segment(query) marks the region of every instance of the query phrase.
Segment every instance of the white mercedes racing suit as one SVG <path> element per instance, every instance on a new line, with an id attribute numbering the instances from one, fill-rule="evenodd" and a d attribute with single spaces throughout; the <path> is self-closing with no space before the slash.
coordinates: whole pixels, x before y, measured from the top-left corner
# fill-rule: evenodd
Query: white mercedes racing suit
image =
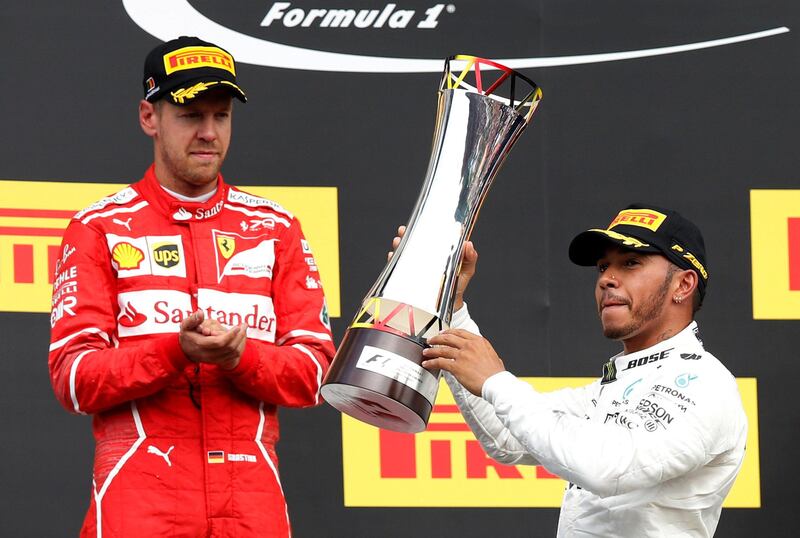
<path id="1" fill-rule="evenodd" d="M 702 346 L 695 321 L 680 333 L 645 350 L 612 358 L 614 366 L 602 378 L 585 387 L 540 393 L 508 372 L 497 373 L 484 383 L 481 399 L 471 394 L 449 374 L 444 374 L 463 416 L 488 455 L 501 463 L 540 465 L 569 482 L 563 498 L 557 537 L 711 537 L 715 532 L 722 504 L 740 469 L 744 455 L 747 423 L 736 381 L 729 371 Z M 465 306 L 454 314 L 451 326 L 480 334 Z"/>

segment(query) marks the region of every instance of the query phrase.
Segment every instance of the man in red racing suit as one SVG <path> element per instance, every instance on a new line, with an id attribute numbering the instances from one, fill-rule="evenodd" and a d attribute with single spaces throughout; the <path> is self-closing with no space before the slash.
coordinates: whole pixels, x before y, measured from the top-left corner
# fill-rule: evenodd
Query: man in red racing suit
<path id="1" fill-rule="evenodd" d="M 156 150 L 156 161 L 140 181 L 74 215 L 66 231 L 56 269 L 49 362 L 52 383 L 59 401 L 72 412 L 92 415 L 96 444 L 92 497 L 81 536 L 260 536 L 290 536 L 288 514 L 279 477 L 275 446 L 278 437 L 277 406 L 304 407 L 320 403 L 319 387 L 334 351 L 321 284 L 312 253 L 294 216 L 277 204 L 228 186 L 215 168 L 203 195 L 190 197 L 168 189 L 166 178 L 172 174 Z M 208 133 L 192 140 L 192 147 L 218 148 Z M 192 122 L 199 114 L 213 124 L 221 117 L 218 110 L 209 115 L 190 106 Z M 204 170 L 207 154 L 190 161 Z M 230 95 L 216 97 L 230 108 Z"/>

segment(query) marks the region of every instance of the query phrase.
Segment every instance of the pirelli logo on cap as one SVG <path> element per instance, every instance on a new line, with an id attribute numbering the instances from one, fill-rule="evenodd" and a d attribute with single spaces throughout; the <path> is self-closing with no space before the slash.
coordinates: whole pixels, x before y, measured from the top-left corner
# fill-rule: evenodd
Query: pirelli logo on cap
<path id="1" fill-rule="evenodd" d="M 560 507 L 566 482 L 540 466 L 506 465 L 496 462 L 487 455 L 464 421 L 445 382 L 442 379 L 427 430 L 417 434 L 407 434 L 378 429 L 342 414 L 342 429 L 344 505 L 350 507 L 520 507 L 554 508 Z M 727 508 L 760 508 L 759 447 L 757 401 L 757 380 L 753 378 L 738 378 L 737 382 L 748 420 L 747 449 L 741 470 L 723 506 Z M 591 383 L 595 379 L 572 377 L 520 378 L 544 393 L 568 387 L 580 387 Z"/>
<path id="2" fill-rule="evenodd" d="M 205 67 L 209 67 L 223 69 L 229 72 L 235 76 L 235 72 L 234 61 L 231 55 L 216 47 L 192 46 L 194 47 L 185 47 L 169 53 L 163 57 L 166 74 L 169 75 L 177 71 Z"/>
<path id="3" fill-rule="evenodd" d="M 650 209 L 628 209 L 620 212 L 609 225 L 607 229 L 611 229 L 618 225 L 627 225 L 643 227 L 655 232 L 666 219 L 666 215 Z"/>

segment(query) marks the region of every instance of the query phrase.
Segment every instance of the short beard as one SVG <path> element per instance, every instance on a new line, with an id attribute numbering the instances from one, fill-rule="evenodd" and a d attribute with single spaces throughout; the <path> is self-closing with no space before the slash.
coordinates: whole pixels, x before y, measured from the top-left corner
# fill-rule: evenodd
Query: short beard
<path id="1" fill-rule="evenodd" d="M 632 311 L 632 320 L 628 325 L 616 328 L 612 327 L 603 329 L 604 336 L 610 339 L 617 340 L 621 340 L 639 331 L 644 324 L 657 318 L 662 314 L 664 306 L 664 301 L 669 291 L 670 285 L 674 274 L 681 269 L 670 263 L 665 278 L 661 286 L 658 290 L 648 301 L 637 307 Z"/>
<path id="2" fill-rule="evenodd" d="M 220 170 L 220 166 L 216 166 L 212 169 L 202 169 L 192 170 L 173 161 L 168 151 L 162 148 L 161 155 L 163 161 L 166 167 L 175 175 L 175 179 L 193 185 L 203 185 L 208 183 L 217 178 Z"/>

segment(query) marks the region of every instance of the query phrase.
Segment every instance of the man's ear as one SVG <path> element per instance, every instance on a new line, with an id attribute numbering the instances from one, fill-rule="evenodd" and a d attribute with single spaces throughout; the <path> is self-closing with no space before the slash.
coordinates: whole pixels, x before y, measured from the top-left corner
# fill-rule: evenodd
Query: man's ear
<path id="1" fill-rule="evenodd" d="M 694 270 L 683 270 L 676 275 L 677 289 L 676 287 L 675 295 L 688 299 L 693 295 L 699 284 L 698 275 Z"/>
<path id="2" fill-rule="evenodd" d="M 156 109 L 156 105 L 146 100 L 141 100 L 139 104 L 139 117 L 140 125 L 144 133 L 152 138 L 156 134 L 158 125 L 158 115 Z"/>

